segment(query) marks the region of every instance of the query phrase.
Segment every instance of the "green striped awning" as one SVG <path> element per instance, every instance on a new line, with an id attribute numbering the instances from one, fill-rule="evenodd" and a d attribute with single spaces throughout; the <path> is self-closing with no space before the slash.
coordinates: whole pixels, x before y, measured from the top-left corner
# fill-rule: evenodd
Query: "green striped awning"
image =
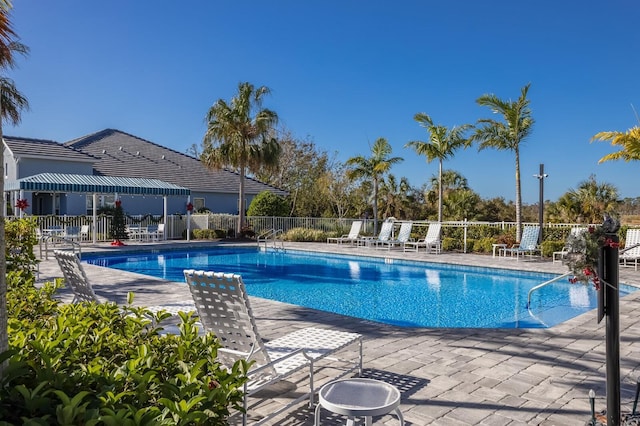
<path id="1" fill-rule="evenodd" d="M 15 191 L 19 190 L 66 193 L 113 193 L 135 195 L 190 196 L 190 189 L 156 179 L 119 177 L 90 175 L 44 173 L 12 181 L 6 181 L 4 191 Z"/>

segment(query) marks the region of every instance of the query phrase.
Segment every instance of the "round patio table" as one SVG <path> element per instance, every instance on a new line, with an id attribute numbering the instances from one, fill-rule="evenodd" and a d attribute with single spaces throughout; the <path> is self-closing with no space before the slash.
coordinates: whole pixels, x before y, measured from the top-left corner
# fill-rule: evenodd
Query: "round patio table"
<path id="1" fill-rule="evenodd" d="M 404 419 L 399 407 L 400 403 L 400 391 L 394 386 L 378 380 L 363 378 L 349 378 L 331 382 L 323 386 L 319 392 L 319 402 L 315 411 L 315 426 L 320 426 L 320 413 L 321 407 L 334 413 L 349 416 L 347 423 L 348 426 L 354 425 L 354 417 L 365 417 L 365 426 L 372 426 L 372 416 L 384 415 L 394 411 L 399 420 L 401 426 L 404 425 Z"/>

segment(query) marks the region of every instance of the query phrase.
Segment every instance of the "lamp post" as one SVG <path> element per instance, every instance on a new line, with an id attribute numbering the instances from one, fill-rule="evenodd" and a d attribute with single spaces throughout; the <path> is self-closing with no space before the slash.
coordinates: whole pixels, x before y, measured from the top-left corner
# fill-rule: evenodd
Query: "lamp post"
<path id="1" fill-rule="evenodd" d="M 544 179 L 549 175 L 544 173 L 544 164 L 540 164 L 539 174 L 532 175 L 539 180 L 539 224 L 540 230 L 538 236 L 538 244 L 542 244 L 543 238 L 543 224 L 544 202 Z"/>

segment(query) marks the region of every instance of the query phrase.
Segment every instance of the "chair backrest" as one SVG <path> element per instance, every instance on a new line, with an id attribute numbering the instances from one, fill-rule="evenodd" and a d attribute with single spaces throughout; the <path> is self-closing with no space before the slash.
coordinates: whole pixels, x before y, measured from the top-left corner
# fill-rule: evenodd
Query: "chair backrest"
<path id="1" fill-rule="evenodd" d="M 159 233 L 163 233 L 165 229 L 165 224 L 163 223 L 159 223 L 161 224 L 158 224 L 157 232 Z"/>
<path id="2" fill-rule="evenodd" d="M 80 235 L 84 236 L 88 236 L 90 231 L 90 229 L 89 225 L 82 225 L 80 231 Z"/>
<path id="3" fill-rule="evenodd" d="M 73 303 L 78 302 L 99 302 L 99 300 L 94 292 L 78 257 L 75 253 L 68 251 L 54 250 L 54 255 L 62 271 L 66 284 L 70 287 L 74 294 Z"/>
<path id="4" fill-rule="evenodd" d="M 387 241 L 390 239 L 391 233 L 393 229 L 393 225 L 394 225 L 392 221 L 387 221 L 383 222 L 379 233 L 377 239 L 379 241 Z"/>
<path id="5" fill-rule="evenodd" d="M 625 247 L 630 247 L 636 244 L 640 244 L 640 229 L 627 229 L 625 240 Z M 624 252 L 623 255 L 627 257 L 640 257 L 640 246 L 633 248 Z"/>
<path id="6" fill-rule="evenodd" d="M 538 242 L 539 230 L 540 230 L 539 226 L 528 225 L 523 228 L 522 236 L 520 242 L 519 249 L 524 250 L 532 250 L 537 248 Z"/>
<path id="7" fill-rule="evenodd" d="M 435 243 L 439 241 L 440 241 L 441 231 L 441 223 L 431 223 L 428 228 L 427 233 L 425 237 L 425 243 L 429 244 L 431 243 Z"/>
<path id="8" fill-rule="evenodd" d="M 184 276 L 194 300 L 199 319 L 206 331 L 213 332 L 225 348 L 244 353 L 247 360 L 255 360 L 256 364 L 252 368 L 268 365 L 271 361 L 258 331 L 244 284 L 240 275 L 190 270 L 184 270 Z M 276 372 L 272 368 L 271 373 Z"/>
<path id="9" fill-rule="evenodd" d="M 80 232 L 80 227 L 76 226 L 70 226 L 66 228 L 65 232 L 65 236 L 70 237 L 78 237 Z"/>
<path id="10" fill-rule="evenodd" d="M 402 223 L 397 237 L 397 241 L 402 242 L 406 242 L 410 239 L 411 235 L 412 227 L 413 224 L 410 222 L 405 222 L 403 223 Z"/>
<path id="11" fill-rule="evenodd" d="M 353 221 L 352 224 L 348 237 L 350 239 L 354 239 L 358 238 L 360 233 L 363 222 L 361 221 Z"/>

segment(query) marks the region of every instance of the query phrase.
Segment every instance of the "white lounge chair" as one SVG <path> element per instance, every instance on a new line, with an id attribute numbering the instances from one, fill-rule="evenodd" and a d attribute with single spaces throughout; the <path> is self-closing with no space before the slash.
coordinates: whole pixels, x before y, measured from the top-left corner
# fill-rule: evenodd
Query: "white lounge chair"
<path id="1" fill-rule="evenodd" d="M 638 271 L 638 265 L 640 261 L 640 229 L 627 229 L 625 241 L 625 248 L 621 250 L 619 257 L 621 263 L 622 262 L 623 266 L 633 265 L 635 270 Z"/>
<path id="2" fill-rule="evenodd" d="M 357 242 L 360 237 L 360 234 L 363 222 L 361 221 L 353 221 L 351 228 L 348 234 L 345 234 L 339 237 L 331 237 L 327 238 L 327 243 L 336 242 L 334 243 L 340 244 L 348 242 L 352 245 Z"/>
<path id="3" fill-rule="evenodd" d="M 397 237 L 394 239 L 389 239 L 380 241 L 376 241 L 375 246 L 377 248 L 386 248 L 389 250 L 394 247 L 398 246 L 400 247 L 404 247 L 404 244 L 408 242 L 411 238 L 412 224 L 411 222 L 403 222 L 398 233 Z"/>
<path id="4" fill-rule="evenodd" d="M 538 239 L 540 228 L 539 226 L 527 225 L 523 229 L 521 240 L 520 242 L 509 248 L 502 248 L 501 251 L 505 256 L 509 253 L 512 257 L 515 255 L 518 261 L 521 254 L 523 256 L 528 255 L 533 256 L 536 252 L 540 252 L 538 245 Z"/>
<path id="5" fill-rule="evenodd" d="M 240 275 L 190 270 L 185 270 L 184 275 L 194 300 L 200 320 L 207 332 L 213 332 L 219 339 L 222 346 L 218 351 L 218 355 L 223 363 L 229 364 L 241 359 L 255 362 L 248 373 L 249 380 L 244 386 L 244 403 L 243 426 L 247 420 L 247 398 L 262 389 L 302 369 L 309 369 L 310 386 L 309 391 L 275 412 L 260 420 L 261 423 L 309 397 L 310 405 L 313 406 L 315 361 L 325 359 L 348 346 L 358 343 L 359 359 L 345 360 L 345 370 L 337 377 L 342 377 L 356 370 L 361 374 L 362 370 L 362 338 L 360 334 L 320 328 L 304 328 L 279 338 L 265 342 L 259 334 L 244 284 Z"/>
<path id="6" fill-rule="evenodd" d="M 54 250 L 54 255 L 62 271 L 65 282 L 70 288 L 74 295 L 72 303 L 89 302 L 102 303 L 102 300 L 96 295 L 83 267 L 78 256 L 74 253 L 70 251 Z M 172 318 L 164 320 L 162 325 L 172 325 L 180 319 L 176 316 L 178 312 L 192 312 L 196 310 L 194 304 L 169 303 L 165 306 L 156 306 L 144 307 L 149 311 L 154 312 L 165 311 L 172 314 Z"/>
<path id="7" fill-rule="evenodd" d="M 553 252 L 552 257 L 552 262 L 561 262 L 566 257 L 569 252 L 569 248 L 565 245 L 560 251 Z M 571 229 L 569 235 L 566 239 L 573 238 L 577 238 L 581 236 L 583 232 L 587 232 L 587 228 L 581 227 L 575 227 Z"/>
<path id="8" fill-rule="evenodd" d="M 404 244 L 404 251 L 413 251 L 418 252 L 421 247 L 425 248 L 426 252 L 431 252 L 437 254 L 441 252 L 442 245 L 441 240 L 441 223 L 431 223 L 428 228 L 425 238 L 417 241 L 409 241 Z"/>
<path id="9" fill-rule="evenodd" d="M 375 246 L 380 243 L 390 240 L 394 225 L 393 221 L 385 220 L 382 224 L 380 231 L 377 237 L 365 237 L 358 239 L 357 244 L 359 246 L 366 246 L 368 247 Z"/>

